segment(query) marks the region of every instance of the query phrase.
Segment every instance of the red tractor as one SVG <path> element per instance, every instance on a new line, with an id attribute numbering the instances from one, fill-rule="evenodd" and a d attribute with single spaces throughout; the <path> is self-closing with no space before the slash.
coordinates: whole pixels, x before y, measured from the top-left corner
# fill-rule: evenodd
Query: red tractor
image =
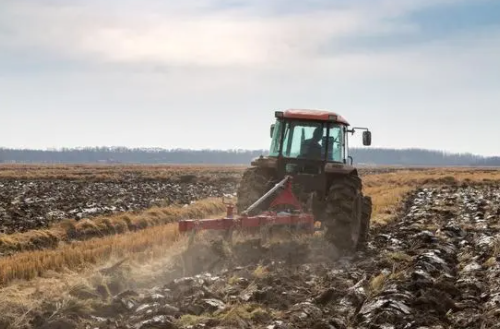
<path id="1" fill-rule="evenodd" d="M 237 194 L 237 208 L 239 213 L 249 216 L 265 211 L 272 205 L 272 198 L 261 198 L 275 186 L 288 177 L 292 178 L 292 188 L 302 206 L 308 208 L 312 213 L 315 221 L 320 222 L 326 238 L 340 248 L 352 250 L 361 247 L 367 240 L 372 207 L 371 197 L 362 195 L 362 183 L 356 168 L 352 166 L 353 160 L 348 154 L 348 136 L 359 129 L 364 130 L 362 137 L 364 146 L 371 145 L 371 132 L 366 128 L 349 128 L 349 123 L 341 116 L 333 112 L 316 110 L 288 110 L 275 112 L 276 122 L 271 125 L 270 134 L 272 139 L 269 154 L 253 160 L 250 167 L 244 173 Z"/>
<path id="2" fill-rule="evenodd" d="M 348 136 L 358 129 L 363 130 L 363 145 L 371 145 L 371 132 L 365 128 L 349 128 L 348 122 L 338 114 L 332 112 L 315 110 L 289 110 L 275 112 L 276 122 L 272 124 L 270 134 L 272 139 L 269 155 L 260 157 L 251 161 L 251 167 L 245 170 L 237 192 L 237 204 L 238 216 L 233 216 L 233 206 L 229 204 L 226 217 L 217 219 L 188 219 L 179 221 L 179 232 L 195 232 L 199 230 L 223 230 L 229 238 L 234 230 L 251 231 L 265 227 L 294 227 L 311 233 L 315 231 L 315 222 L 320 222 L 326 238 L 341 249 L 353 251 L 364 245 L 368 236 L 372 205 L 371 198 L 362 194 L 362 183 L 357 170 L 352 166 L 353 160 L 348 154 Z"/>

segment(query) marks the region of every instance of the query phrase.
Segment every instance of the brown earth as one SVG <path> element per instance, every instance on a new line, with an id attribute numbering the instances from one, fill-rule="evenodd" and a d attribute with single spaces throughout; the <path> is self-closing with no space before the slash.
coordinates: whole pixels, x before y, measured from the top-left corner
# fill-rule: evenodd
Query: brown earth
<path id="1" fill-rule="evenodd" d="M 188 204 L 201 199 L 226 195 L 235 193 L 242 169 L 238 167 L 177 167 L 173 166 L 163 167 L 105 166 L 101 167 L 93 166 L 43 166 L 39 167 L 29 166 L 0 166 L 0 234 L 7 234 L 45 228 L 63 219 L 79 219 L 147 209 L 153 207 L 164 207 L 174 204 Z M 366 175 L 391 172 L 398 170 L 394 168 L 364 168 L 360 170 L 361 175 Z"/>
<path id="2" fill-rule="evenodd" d="M 197 180 L 204 181 L 209 181 L 213 179 L 231 179 L 241 173 L 245 166 L 203 165 L 170 165 L 96 164 L 0 164 L 0 179 L 3 180 L 60 180 L 83 181 L 108 182 L 129 181 L 133 180 L 138 181 L 156 181 L 179 182 L 196 177 Z"/>
<path id="3" fill-rule="evenodd" d="M 29 230 L 48 227 L 52 223 L 68 218 L 81 219 L 122 212 L 135 211 L 156 207 L 163 207 L 175 204 L 189 204 L 194 201 L 210 197 L 221 197 L 225 194 L 231 194 L 235 192 L 234 183 L 228 182 L 188 182 L 182 183 L 135 181 L 109 182 L 94 182 L 59 180 L 8 180 L 0 182 L 0 233 L 25 232 Z"/>
<path id="4" fill-rule="evenodd" d="M 493 328 L 499 324 L 500 277 L 500 186 L 495 183 L 478 185 L 457 184 L 416 190 L 406 201 L 397 219 L 384 225 L 373 227 L 368 248 L 353 255 L 341 255 L 322 240 L 321 236 L 283 238 L 264 241 L 257 239 L 238 239 L 233 245 L 202 240 L 186 251 L 179 251 L 165 271 L 164 284 L 153 287 L 137 287 L 125 290 L 119 286 L 99 287 L 75 292 L 73 303 L 49 303 L 36 313 L 30 313 L 32 328 L 304 328 Z M 119 278 L 122 268 L 118 265 L 107 270 Z"/>

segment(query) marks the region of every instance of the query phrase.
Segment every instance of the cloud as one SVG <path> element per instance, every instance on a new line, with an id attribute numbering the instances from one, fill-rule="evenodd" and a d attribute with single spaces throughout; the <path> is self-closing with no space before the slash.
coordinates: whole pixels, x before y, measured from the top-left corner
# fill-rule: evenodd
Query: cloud
<path id="1" fill-rule="evenodd" d="M 170 67 L 177 66 L 272 68 L 286 68 L 292 66 L 307 66 L 314 62 L 342 56 L 342 47 L 327 53 L 320 51 L 336 41 L 341 43 L 348 38 L 404 35 L 418 32 L 418 27 L 400 17 L 438 3 L 447 4 L 448 0 L 431 1 L 399 0 L 355 1 L 347 5 L 336 1 L 312 1 L 308 7 L 281 0 L 275 1 L 234 2 L 229 7 L 218 0 L 170 2 L 150 1 L 110 1 L 106 2 L 88 1 L 20 1 L 4 2 L 0 21 L 7 33 L 0 35 L 0 42 L 4 47 L 33 48 L 50 52 L 58 56 L 90 60 L 100 63 L 147 64 Z"/>
<path id="2" fill-rule="evenodd" d="M 299 85 L 332 79 L 348 81 L 379 79 L 385 83 L 392 81 L 428 80 L 432 76 L 431 84 L 452 79 L 453 86 L 462 81 L 478 80 L 479 73 L 484 75 L 483 81 L 493 79 L 498 70 L 494 65 L 500 49 L 498 45 L 500 30 L 488 27 L 487 31 L 475 30 L 448 37 L 445 41 L 419 34 L 426 29 L 407 18 L 415 14 L 446 8 L 453 8 L 468 1 L 436 0 L 384 0 L 324 1 L 292 2 L 281 0 L 228 1 L 212 0 L 188 0 L 180 2 L 152 0 L 139 2 L 110 0 L 106 2 L 74 0 L 70 2 L 58 0 L 17 0 L 0 4 L 0 49 L 4 48 L 4 66 L 21 67 L 43 70 L 44 66 L 54 75 L 58 64 L 65 70 L 78 70 L 102 72 L 127 72 L 139 79 L 153 80 L 152 84 L 168 79 L 175 90 L 185 90 L 180 82 L 189 83 L 192 90 L 212 90 L 229 86 L 249 86 L 253 83 L 280 83 L 285 78 Z M 422 40 L 418 43 L 404 42 L 417 35 Z M 391 43 L 382 48 L 373 45 L 387 41 Z M 359 47 L 350 47 L 357 43 Z"/>

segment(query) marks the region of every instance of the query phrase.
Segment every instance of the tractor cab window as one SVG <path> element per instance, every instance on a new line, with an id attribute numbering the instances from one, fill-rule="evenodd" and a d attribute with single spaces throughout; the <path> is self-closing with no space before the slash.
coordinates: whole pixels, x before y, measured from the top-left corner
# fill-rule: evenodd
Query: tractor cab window
<path id="1" fill-rule="evenodd" d="M 322 154 L 321 138 L 323 135 L 323 127 L 322 123 L 306 122 L 292 121 L 286 123 L 285 127 L 283 145 L 283 156 L 293 158 L 301 158 L 322 159 Z"/>
<path id="2" fill-rule="evenodd" d="M 344 158 L 344 137 L 343 126 L 339 125 L 331 125 L 330 130 L 329 137 L 330 141 L 328 144 L 329 148 L 328 153 L 328 160 L 330 161 L 343 162 Z M 326 136 L 324 138 L 326 141 Z"/>
<path id="3" fill-rule="evenodd" d="M 281 137 L 281 133 L 283 125 L 283 123 L 281 120 L 277 120 L 272 134 L 272 140 L 269 155 L 272 156 L 279 156 Z"/>
<path id="4" fill-rule="evenodd" d="M 280 137 L 278 134 L 284 126 L 284 136 L 282 153 L 284 157 L 295 158 L 317 159 L 320 160 L 325 158 L 327 135 L 327 130 L 330 129 L 327 157 L 328 161 L 334 161 L 343 162 L 343 131 L 341 126 L 335 125 L 328 128 L 326 124 L 319 122 L 310 122 L 292 121 L 280 126 L 276 125 L 273 138 L 273 144 L 271 147 L 271 154 L 278 154 L 279 150 L 279 143 Z"/>

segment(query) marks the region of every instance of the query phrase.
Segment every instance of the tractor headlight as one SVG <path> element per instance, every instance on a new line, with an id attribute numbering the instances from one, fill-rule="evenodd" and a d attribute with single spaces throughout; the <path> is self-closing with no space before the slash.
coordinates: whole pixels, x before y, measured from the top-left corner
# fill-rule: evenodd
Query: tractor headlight
<path id="1" fill-rule="evenodd" d="M 280 111 L 275 111 L 275 117 L 278 118 L 282 118 L 284 116 L 284 112 Z"/>
<path id="2" fill-rule="evenodd" d="M 337 115 L 329 115 L 328 118 L 330 121 L 336 121 L 338 119 Z"/>

